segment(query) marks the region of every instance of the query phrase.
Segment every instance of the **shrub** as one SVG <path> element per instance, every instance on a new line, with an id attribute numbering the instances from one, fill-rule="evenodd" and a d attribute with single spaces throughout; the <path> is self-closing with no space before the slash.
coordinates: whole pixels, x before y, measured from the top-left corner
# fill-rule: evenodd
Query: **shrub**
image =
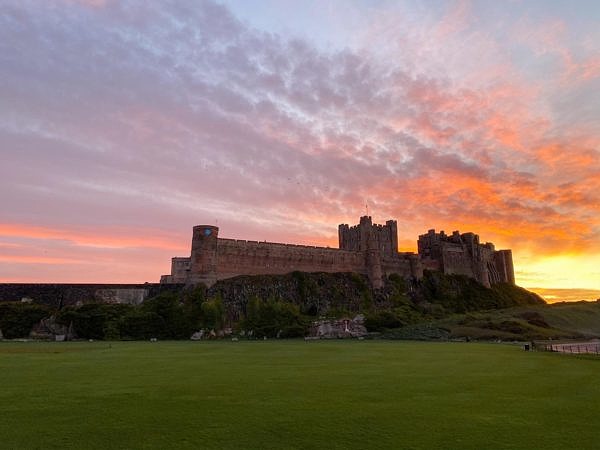
<path id="1" fill-rule="evenodd" d="M 42 319 L 50 314 L 50 310 L 45 306 L 34 304 L 16 302 L 0 303 L 0 330 L 2 330 L 3 336 L 8 339 L 21 338 L 25 338 L 30 334 L 32 327 Z"/>
<path id="2" fill-rule="evenodd" d="M 297 306 L 280 300 L 271 299 L 267 301 L 263 301 L 257 297 L 253 297 L 248 303 L 246 310 L 246 317 L 242 326 L 248 330 L 253 330 L 255 337 L 296 337 L 303 336 L 305 332 L 306 326 Z"/>
<path id="3" fill-rule="evenodd" d="M 403 325 L 402 321 L 400 319 L 394 312 L 388 310 L 384 310 L 368 314 L 365 318 L 365 326 L 368 331 L 377 331 L 377 332 L 389 329 L 397 328 Z"/>
<path id="4" fill-rule="evenodd" d="M 224 310 L 222 302 L 219 296 L 216 298 L 202 303 L 201 308 L 201 322 L 204 327 L 210 329 L 219 329 L 223 326 L 224 316 Z"/>
<path id="5" fill-rule="evenodd" d="M 156 330 L 156 336 L 165 339 L 188 339 L 194 330 L 194 322 L 186 313 L 184 306 L 180 304 L 178 296 L 172 293 L 162 293 L 155 297 L 149 299 L 144 302 L 141 307 L 141 312 L 157 314 L 162 320 L 162 326 Z M 158 320 L 155 325 L 158 325 Z"/>
<path id="6" fill-rule="evenodd" d="M 123 304 L 87 304 L 79 307 L 68 307 L 61 310 L 57 317 L 57 321 L 64 325 L 68 325 L 72 323 L 75 334 L 80 338 L 89 339 L 118 339 L 121 328 L 119 324 L 120 319 L 126 314 L 134 309 L 134 306 Z"/>
<path id="7" fill-rule="evenodd" d="M 160 336 L 165 328 L 165 324 L 163 318 L 154 312 L 147 312 L 137 309 L 130 312 L 123 317 L 120 322 L 120 334 L 122 338 L 137 339 L 148 339 L 154 337 Z"/>

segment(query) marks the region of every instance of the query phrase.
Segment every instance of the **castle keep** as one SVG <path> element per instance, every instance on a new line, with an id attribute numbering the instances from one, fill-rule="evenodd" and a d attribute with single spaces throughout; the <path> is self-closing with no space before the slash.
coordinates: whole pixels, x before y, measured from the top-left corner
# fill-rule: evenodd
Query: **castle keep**
<path id="1" fill-rule="evenodd" d="M 442 231 L 438 233 L 430 229 L 427 234 L 420 235 L 418 241 L 418 252 L 424 268 L 432 270 L 438 270 L 446 274 L 456 274 L 465 275 L 474 278 L 487 287 L 497 283 L 504 282 L 515 284 L 514 273 L 511 250 L 502 250 L 496 251 L 492 243 L 480 244 L 478 235 L 471 233 L 460 234 L 457 230 L 449 236 Z"/>
<path id="2" fill-rule="evenodd" d="M 193 227 L 191 257 L 172 257 L 171 274 L 161 276 L 161 283 L 185 283 L 190 284 L 203 283 L 209 286 L 219 280 L 242 275 L 282 274 L 294 271 L 313 272 L 353 272 L 366 275 L 375 289 L 383 286 L 383 280 L 393 273 L 408 279 L 421 279 L 424 269 L 439 270 L 447 274 L 461 274 L 474 278 L 487 287 L 500 282 L 514 283 L 514 274 L 511 250 L 496 251 L 492 243 L 480 244 L 478 236 L 472 233 L 461 234 L 457 231 L 450 236 L 430 230 L 427 234 L 418 237 L 418 254 L 398 251 L 397 221 L 388 220 L 385 225 L 373 224 L 370 216 L 362 216 L 358 225 L 341 224 L 338 228 L 339 249 L 288 244 L 218 238 L 219 228 L 211 225 L 200 225 Z"/>

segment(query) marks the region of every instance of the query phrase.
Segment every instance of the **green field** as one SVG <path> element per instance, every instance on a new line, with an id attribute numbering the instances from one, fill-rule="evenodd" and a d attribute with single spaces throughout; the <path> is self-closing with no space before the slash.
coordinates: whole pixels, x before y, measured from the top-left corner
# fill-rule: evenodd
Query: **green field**
<path id="1" fill-rule="evenodd" d="M 598 448 L 600 441 L 600 382 L 600 361 L 597 357 L 525 352 L 518 346 L 493 344 L 349 341 L 186 342 L 0 343 L 0 449 L 129 448 L 274 448 L 412 448 L 533 449 Z"/>

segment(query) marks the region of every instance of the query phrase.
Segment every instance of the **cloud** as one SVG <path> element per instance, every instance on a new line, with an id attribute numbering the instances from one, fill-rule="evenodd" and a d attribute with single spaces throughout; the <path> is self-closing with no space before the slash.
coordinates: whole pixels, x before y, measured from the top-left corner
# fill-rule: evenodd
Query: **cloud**
<path id="1" fill-rule="evenodd" d="M 584 300 L 589 301 L 600 299 L 600 290 L 588 289 L 563 289 L 541 288 L 530 288 L 528 289 L 540 295 L 549 303 L 555 303 L 561 301 L 580 301 Z"/>

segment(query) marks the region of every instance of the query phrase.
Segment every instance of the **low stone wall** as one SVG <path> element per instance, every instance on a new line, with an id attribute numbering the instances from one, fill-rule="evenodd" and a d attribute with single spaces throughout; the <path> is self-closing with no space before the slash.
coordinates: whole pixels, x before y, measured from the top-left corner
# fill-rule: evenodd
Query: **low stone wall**
<path id="1" fill-rule="evenodd" d="M 19 301 L 23 300 L 55 307 L 89 303 L 114 303 L 141 304 L 146 298 L 154 296 L 161 292 L 179 291 L 184 285 L 178 284 L 163 284 L 155 283 L 133 284 L 59 284 L 25 283 L 1 283 L 0 288 L 0 302 Z"/>

